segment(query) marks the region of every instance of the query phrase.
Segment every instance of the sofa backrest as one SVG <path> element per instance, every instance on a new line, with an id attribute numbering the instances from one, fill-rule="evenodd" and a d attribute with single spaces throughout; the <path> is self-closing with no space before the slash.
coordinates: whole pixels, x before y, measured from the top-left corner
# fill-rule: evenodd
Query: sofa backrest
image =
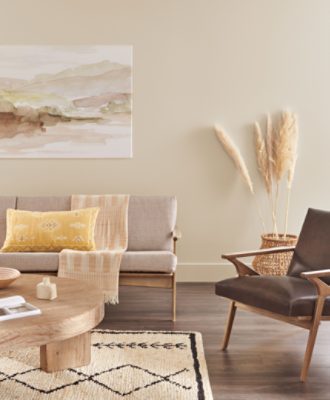
<path id="1" fill-rule="evenodd" d="M 18 196 L 16 203 L 16 208 L 21 210 L 36 211 L 67 211 L 71 209 L 71 196 L 38 196 L 34 197 Z"/>
<path id="2" fill-rule="evenodd" d="M 168 250 L 172 250 L 172 233 L 174 229 L 176 221 L 177 202 L 175 196 L 130 196 L 128 215 L 128 251 Z M 5 217 L 7 208 L 14 208 L 33 211 L 53 211 L 70 210 L 71 196 L 62 196 L 28 197 L 24 196 L 14 197 L 4 197 L 0 196 L 0 246 L 4 242 L 6 231 Z"/>
<path id="3" fill-rule="evenodd" d="M 131 196 L 130 199 L 128 214 L 128 251 L 151 250 L 173 250 L 172 233 L 174 229 L 176 221 L 177 205 L 176 198 L 169 196 Z"/>

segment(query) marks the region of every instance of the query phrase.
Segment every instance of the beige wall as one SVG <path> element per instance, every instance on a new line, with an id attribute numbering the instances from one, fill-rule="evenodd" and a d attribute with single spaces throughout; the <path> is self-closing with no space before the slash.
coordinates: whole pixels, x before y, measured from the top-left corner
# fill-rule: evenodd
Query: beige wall
<path id="1" fill-rule="evenodd" d="M 134 158 L 130 160 L 0 160 L 0 194 L 49 194 L 119 192 L 139 194 L 176 194 L 179 202 L 179 223 L 185 235 L 179 250 L 181 279 L 213 280 L 232 272 L 229 267 L 217 268 L 221 251 L 258 247 L 260 229 L 253 201 L 215 139 L 211 128 L 216 120 L 224 125 L 241 147 L 255 179 L 257 174 L 252 153 L 253 140 L 248 125 L 267 111 L 275 112 L 284 107 L 290 107 L 299 114 L 301 131 L 300 155 L 292 198 L 290 230 L 297 233 L 308 206 L 330 209 L 329 104 L 330 82 L 330 2 L 325 0 L 57 0 L 0 0 L 0 40 L 2 44 L 132 44 L 134 48 Z"/>

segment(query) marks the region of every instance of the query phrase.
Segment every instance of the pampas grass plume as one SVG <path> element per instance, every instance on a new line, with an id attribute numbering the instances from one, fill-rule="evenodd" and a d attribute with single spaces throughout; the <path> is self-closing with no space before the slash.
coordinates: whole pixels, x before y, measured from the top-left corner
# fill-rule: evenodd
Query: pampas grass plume
<path id="1" fill-rule="evenodd" d="M 272 179 L 272 174 L 274 163 L 274 134 L 272 120 L 270 114 L 268 113 L 266 117 L 266 145 L 268 158 L 269 168 L 269 172 Z"/>
<path id="2" fill-rule="evenodd" d="M 284 174 L 291 170 L 290 177 L 292 183 L 293 176 L 294 170 L 297 147 L 298 134 L 297 123 L 297 119 L 294 113 L 287 111 L 282 112 L 282 116 L 276 140 L 275 147 L 274 173 L 277 183 L 283 178 Z"/>
<path id="3" fill-rule="evenodd" d="M 257 161 L 258 167 L 264 182 L 267 193 L 270 194 L 272 187 L 271 179 L 271 175 L 269 167 L 270 167 L 268 153 L 266 147 L 265 140 L 258 122 L 255 122 L 254 129 L 255 127 L 255 140 Z"/>
<path id="4" fill-rule="evenodd" d="M 294 176 L 297 158 L 297 151 L 298 141 L 299 131 L 298 126 L 297 115 L 296 114 L 292 114 L 292 118 L 291 137 L 291 152 L 289 168 L 288 167 L 287 185 L 288 189 L 291 189 L 292 184 Z"/>
<path id="5" fill-rule="evenodd" d="M 252 181 L 246 165 L 244 160 L 238 148 L 232 140 L 224 130 L 219 126 L 215 124 L 215 132 L 218 139 L 227 153 L 234 163 L 241 175 L 244 181 L 248 187 L 251 193 L 254 194 L 254 190 Z"/>

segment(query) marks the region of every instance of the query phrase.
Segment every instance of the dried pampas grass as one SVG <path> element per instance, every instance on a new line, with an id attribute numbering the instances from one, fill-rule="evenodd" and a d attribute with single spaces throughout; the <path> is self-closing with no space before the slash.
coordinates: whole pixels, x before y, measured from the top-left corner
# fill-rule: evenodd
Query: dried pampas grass
<path id="1" fill-rule="evenodd" d="M 292 184 L 294 176 L 297 158 L 298 137 L 299 135 L 298 124 L 297 115 L 292 113 L 291 112 L 292 116 L 291 118 L 292 120 L 290 136 L 291 135 L 290 147 L 289 152 L 290 150 L 290 157 L 288 165 L 287 181 L 287 185 L 288 189 L 291 189 Z"/>
<path id="2" fill-rule="evenodd" d="M 252 181 L 245 162 L 238 148 L 229 136 L 225 132 L 219 125 L 215 125 L 215 132 L 218 139 L 227 153 L 234 163 L 241 175 L 244 181 L 248 187 L 251 193 L 254 194 L 254 190 Z"/>
<path id="3" fill-rule="evenodd" d="M 273 170 L 274 164 L 274 133 L 272 121 L 270 114 L 268 112 L 266 119 L 266 143 L 269 168 L 269 172 L 271 176 L 271 183 L 272 181 Z"/>
<path id="4" fill-rule="evenodd" d="M 276 156 L 274 162 L 274 173 L 276 181 L 279 182 L 283 178 L 284 174 L 290 171 L 291 183 L 293 178 L 295 162 L 297 150 L 298 131 L 297 126 L 297 118 L 295 114 L 286 110 L 282 115 L 275 143 L 275 152 Z"/>
<path id="5" fill-rule="evenodd" d="M 239 149 L 232 140 L 219 125 L 215 125 L 215 132 L 218 139 L 227 153 L 234 163 L 253 196 L 255 201 L 260 221 L 262 226 L 263 232 L 265 232 L 265 225 L 259 205 L 255 196 L 253 195 L 255 194 L 253 184 L 245 162 L 241 154 Z"/>
<path id="6" fill-rule="evenodd" d="M 266 142 L 268 161 L 268 165 L 271 183 L 270 184 L 271 188 L 270 189 L 270 193 L 268 192 L 270 203 L 272 218 L 272 225 L 273 231 L 276 237 L 278 237 L 277 218 L 277 206 L 274 200 L 273 191 L 273 184 L 274 168 L 276 156 L 275 147 L 275 135 L 271 115 L 267 112 L 266 121 Z"/>
<path id="7" fill-rule="evenodd" d="M 287 194 L 286 205 L 285 220 L 285 224 L 284 237 L 286 237 L 288 228 L 288 221 L 290 204 L 291 192 L 292 184 L 295 172 L 297 157 L 298 133 L 298 126 L 297 117 L 294 113 L 290 113 L 290 119 L 291 119 L 289 135 L 290 135 L 289 146 L 287 150 Z"/>
<path id="8" fill-rule="evenodd" d="M 277 237 L 278 233 L 276 218 L 276 209 L 273 197 L 273 186 L 272 182 L 274 165 L 274 138 L 272 125 L 272 121 L 270 116 L 268 113 L 267 117 L 266 132 L 265 138 L 263 134 L 259 123 L 255 122 L 254 128 L 255 134 L 255 141 L 256 157 L 259 171 L 263 180 L 265 188 L 269 198 L 271 210 L 272 218 L 273 231 Z"/>
<path id="9" fill-rule="evenodd" d="M 282 114 L 274 144 L 274 165 L 273 172 L 276 183 L 275 211 L 276 213 L 279 194 L 279 183 L 286 174 L 287 178 L 287 195 L 285 215 L 285 222 L 284 237 L 286 237 L 288 226 L 288 220 L 291 190 L 295 169 L 297 157 L 298 131 L 297 116 L 293 113 L 289 111 L 284 111 Z"/>
<path id="10" fill-rule="evenodd" d="M 258 167 L 260 173 L 271 205 L 273 231 L 278 238 L 277 217 L 277 213 L 281 179 L 286 178 L 287 196 L 285 218 L 284 238 L 287 234 L 289 209 L 291 188 L 294 176 L 297 158 L 298 130 L 297 115 L 289 111 L 284 111 L 276 130 L 274 129 L 271 116 L 267 114 L 265 135 L 263 133 L 259 123 L 255 122 L 254 126 L 256 155 Z M 244 181 L 252 194 L 255 194 L 253 184 L 247 167 L 239 149 L 231 139 L 220 126 L 215 125 L 215 132 L 219 141 L 236 166 Z M 256 196 L 254 196 L 257 205 L 259 216 L 262 222 L 263 228 L 265 225 L 257 201 Z"/>
<path id="11" fill-rule="evenodd" d="M 255 136 L 256 154 L 257 162 L 259 170 L 264 182 L 267 193 L 270 194 L 272 187 L 272 179 L 268 154 L 264 137 L 261 130 L 259 123 L 255 121 Z"/>

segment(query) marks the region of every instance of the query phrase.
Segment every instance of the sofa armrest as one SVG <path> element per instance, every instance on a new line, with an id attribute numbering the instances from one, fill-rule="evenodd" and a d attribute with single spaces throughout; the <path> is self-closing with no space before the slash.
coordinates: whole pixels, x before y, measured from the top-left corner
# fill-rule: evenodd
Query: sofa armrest
<path id="1" fill-rule="evenodd" d="M 176 245 L 178 240 L 181 239 L 182 235 L 182 234 L 178 227 L 176 225 L 172 233 L 173 245 L 173 251 L 175 255 L 176 253 Z"/>
<path id="2" fill-rule="evenodd" d="M 172 233 L 173 240 L 176 241 L 182 238 L 182 234 L 180 230 L 176 225 Z"/>

